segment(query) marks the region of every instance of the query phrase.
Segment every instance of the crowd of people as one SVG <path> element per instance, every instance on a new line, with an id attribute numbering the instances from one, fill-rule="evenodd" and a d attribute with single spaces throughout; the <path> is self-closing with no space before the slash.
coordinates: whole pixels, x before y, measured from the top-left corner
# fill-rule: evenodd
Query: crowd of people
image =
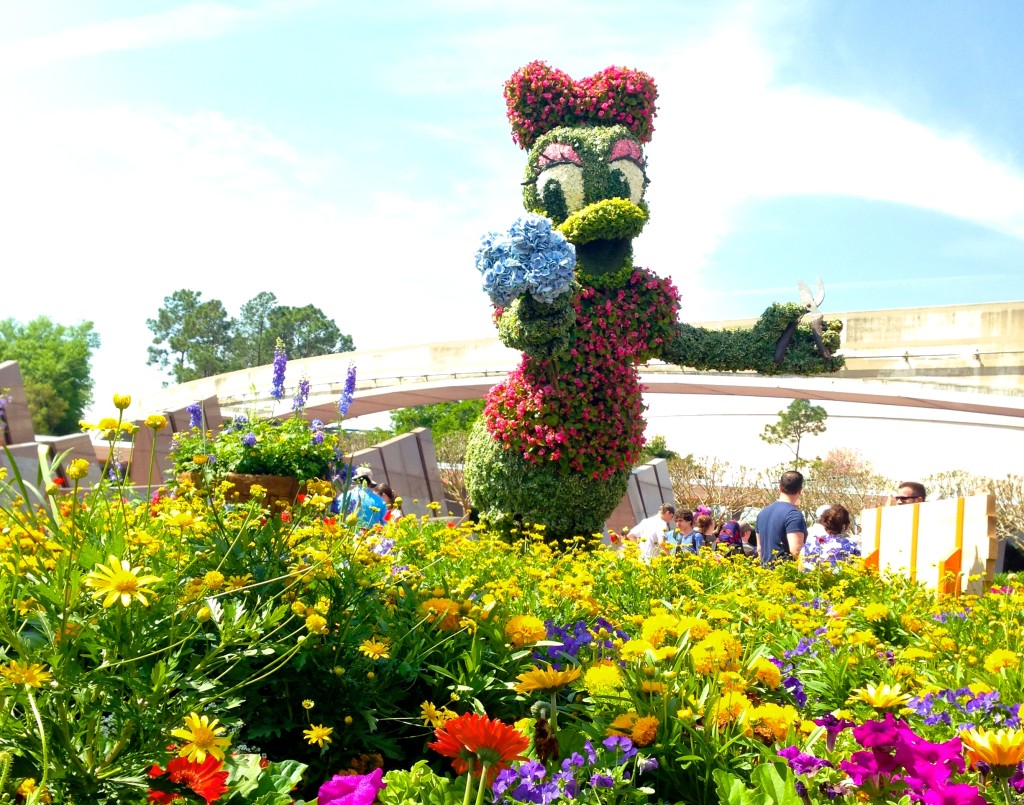
<path id="1" fill-rule="evenodd" d="M 656 514 L 643 520 L 622 534 L 623 540 L 637 542 L 640 556 L 648 562 L 659 556 L 712 551 L 717 554 L 748 556 L 768 566 L 781 562 L 798 561 L 806 570 L 821 564 L 834 566 L 843 560 L 861 555 L 859 533 L 848 510 L 841 504 L 819 506 L 810 527 L 800 506 L 805 479 L 799 471 L 789 470 L 780 476 L 778 500 L 760 511 L 754 525 L 734 519 L 726 519 L 716 525 L 710 509 L 700 506 L 696 512 L 664 503 Z M 924 486 L 915 480 L 900 483 L 898 492 L 890 501 L 897 506 L 924 502 L 927 494 Z"/>

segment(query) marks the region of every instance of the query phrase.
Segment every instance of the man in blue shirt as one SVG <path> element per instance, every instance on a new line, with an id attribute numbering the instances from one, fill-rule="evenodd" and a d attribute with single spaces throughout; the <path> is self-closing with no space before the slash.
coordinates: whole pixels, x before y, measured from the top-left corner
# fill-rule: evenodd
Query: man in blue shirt
<path id="1" fill-rule="evenodd" d="M 804 479 L 801 473 L 794 470 L 783 472 L 779 484 L 779 498 L 760 512 L 756 522 L 757 553 L 763 566 L 768 566 L 780 561 L 792 560 L 798 557 L 802 549 L 807 530 L 805 519 L 797 506 L 802 494 Z"/>

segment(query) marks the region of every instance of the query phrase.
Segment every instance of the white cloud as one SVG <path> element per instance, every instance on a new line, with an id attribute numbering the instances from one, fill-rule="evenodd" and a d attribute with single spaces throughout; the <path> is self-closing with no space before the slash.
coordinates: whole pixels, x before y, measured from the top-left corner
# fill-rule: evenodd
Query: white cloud
<path id="1" fill-rule="evenodd" d="M 673 276 L 684 290 L 684 310 L 694 315 L 713 298 L 706 284 L 728 282 L 728 278 L 706 276 L 701 272 L 720 245 L 736 229 L 739 210 L 750 201 L 798 195 L 834 195 L 896 203 L 934 211 L 1024 239 L 1024 175 L 986 155 L 981 148 L 956 134 L 934 131 L 891 110 L 876 108 L 799 87 L 777 86 L 772 55 L 744 20 L 662 62 L 658 78 L 660 97 L 656 134 L 648 150 L 652 181 L 648 196 L 653 218 L 637 249 L 641 263 Z"/>

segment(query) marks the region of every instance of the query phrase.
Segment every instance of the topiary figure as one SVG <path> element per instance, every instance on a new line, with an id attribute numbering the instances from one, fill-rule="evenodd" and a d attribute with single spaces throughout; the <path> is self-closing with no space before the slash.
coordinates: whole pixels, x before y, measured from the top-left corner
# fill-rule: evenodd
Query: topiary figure
<path id="1" fill-rule="evenodd" d="M 809 309 L 797 303 L 771 305 L 751 329 L 726 331 L 706 330 L 678 322 L 679 294 L 672 282 L 632 264 L 632 243 L 649 219 L 643 197 L 648 180 L 642 146 L 652 135 L 656 93 L 652 79 L 642 72 L 613 67 L 579 82 L 539 61 L 518 70 L 504 86 L 514 140 L 529 153 L 524 186 L 525 215 L 507 233 L 486 235 L 476 259 L 495 309 L 494 317 L 503 343 L 524 352 L 520 365 L 489 392 L 483 415 L 471 437 L 464 474 L 473 508 L 482 520 L 504 532 L 521 523 L 543 524 L 550 539 L 598 533 L 626 491 L 629 475 L 644 443 L 643 401 L 637 365 L 654 358 L 698 369 L 805 375 L 836 371 L 843 361 L 832 353 L 839 345 L 840 322 L 800 322 Z"/>

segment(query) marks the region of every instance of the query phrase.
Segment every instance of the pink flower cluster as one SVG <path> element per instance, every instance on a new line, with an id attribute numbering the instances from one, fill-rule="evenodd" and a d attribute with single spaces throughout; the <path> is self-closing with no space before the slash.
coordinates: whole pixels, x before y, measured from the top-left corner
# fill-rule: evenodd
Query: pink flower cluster
<path id="1" fill-rule="evenodd" d="M 564 72 L 550 67 L 543 61 L 534 61 L 515 72 L 505 85 L 504 92 L 514 140 L 521 148 L 529 148 L 541 135 L 559 126 L 584 125 L 623 125 L 629 128 L 641 142 L 649 142 L 654 130 L 653 121 L 656 111 L 657 90 L 652 77 L 641 71 L 611 66 L 600 72 L 576 82 Z"/>
<path id="2" fill-rule="evenodd" d="M 634 464 L 644 444 L 643 402 L 636 364 L 647 359 L 671 333 L 679 310 L 679 294 L 670 280 L 659 278 L 645 270 L 635 271 L 624 289 L 595 290 L 586 286 L 573 301 L 576 313 L 575 340 L 566 354 L 553 358 L 525 357 L 505 381 L 491 390 L 483 413 L 489 433 L 506 449 L 514 450 L 530 463 L 555 462 L 568 470 L 584 473 L 594 479 L 605 480 Z"/>

